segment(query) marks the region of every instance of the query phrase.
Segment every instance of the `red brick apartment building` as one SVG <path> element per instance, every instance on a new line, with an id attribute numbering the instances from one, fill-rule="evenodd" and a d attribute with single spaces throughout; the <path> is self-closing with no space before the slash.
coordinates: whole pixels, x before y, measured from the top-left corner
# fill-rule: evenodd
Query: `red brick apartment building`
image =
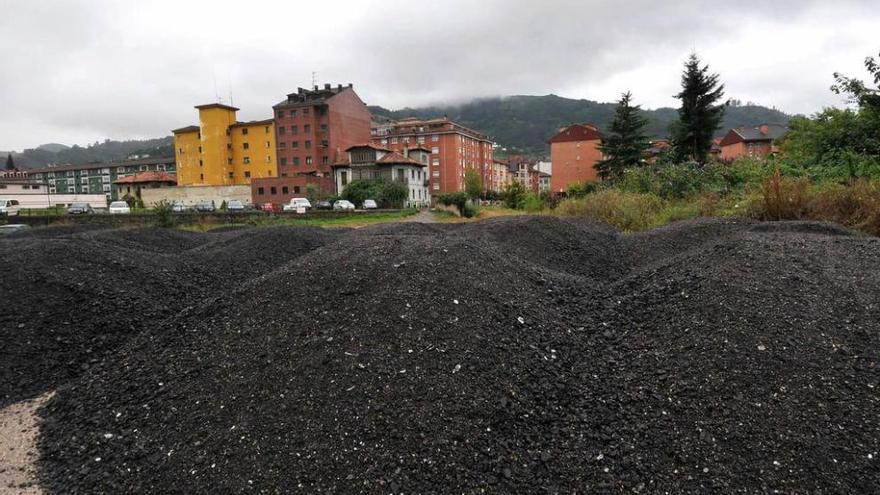
<path id="1" fill-rule="evenodd" d="M 485 187 L 494 183 L 492 176 L 493 166 L 493 143 L 486 135 L 463 126 L 446 118 L 438 118 L 429 120 L 407 119 L 393 123 L 380 125 L 372 129 L 372 141 L 375 145 L 385 147 L 395 151 L 401 151 L 418 146 L 424 147 L 430 150 L 429 176 L 429 190 L 431 195 L 464 190 L 464 176 L 467 171 L 473 170 L 481 175 Z"/>
<path id="2" fill-rule="evenodd" d="M 582 184 L 599 180 L 595 164 L 603 158 L 599 147 L 601 140 L 597 127 L 591 124 L 574 124 L 563 128 L 548 141 L 551 147 L 552 176 L 550 180 L 550 190 L 554 193 L 564 192 L 574 183 Z"/>
<path id="3" fill-rule="evenodd" d="M 298 88 L 297 92 L 289 94 L 285 100 L 273 106 L 275 117 L 275 138 L 277 153 L 278 177 L 252 180 L 253 203 L 287 203 L 291 198 L 304 195 L 306 184 L 316 184 L 326 193 L 335 193 L 332 165 L 347 158 L 346 150 L 352 146 L 369 142 L 370 138 L 371 115 L 364 103 L 355 92 L 351 83 L 346 86 L 326 84 L 322 87 L 316 86 L 312 89 Z"/>
<path id="4" fill-rule="evenodd" d="M 731 161 L 742 156 L 757 157 L 765 157 L 778 151 L 774 144 L 775 140 L 785 135 L 788 130 L 787 126 L 776 124 L 763 124 L 757 127 L 751 128 L 741 127 L 730 130 L 718 144 L 720 148 L 720 158 L 724 161 Z"/>

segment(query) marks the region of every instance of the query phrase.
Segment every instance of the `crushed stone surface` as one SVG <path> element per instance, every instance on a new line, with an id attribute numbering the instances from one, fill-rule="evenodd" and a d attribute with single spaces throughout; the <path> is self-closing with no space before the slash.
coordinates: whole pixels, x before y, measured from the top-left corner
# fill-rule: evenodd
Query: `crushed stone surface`
<path id="1" fill-rule="evenodd" d="M 244 229 L 208 235 L 157 230 L 69 232 L 0 241 L 2 272 L 20 276 L 19 312 L 0 307 L 4 345 L 23 333 L 29 342 L 2 347 L 4 396 L 13 403 L 57 387 L 57 393 L 41 410 L 39 481 L 48 493 L 357 493 L 788 492 L 867 493 L 880 491 L 880 395 L 880 239 L 817 223 L 756 223 L 740 219 L 683 221 L 651 232 L 622 236 L 606 226 L 581 220 L 521 216 L 462 225 L 386 225 L 330 233 L 316 229 Z M 83 295 L 71 300 L 70 289 L 82 285 Z M 78 305 L 93 308 L 85 316 L 70 308 Z M 39 317 L 37 329 L 17 325 Z M 4 296 L 14 288 L 3 276 Z M 106 283 L 92 284 L 96 270 Z"/>

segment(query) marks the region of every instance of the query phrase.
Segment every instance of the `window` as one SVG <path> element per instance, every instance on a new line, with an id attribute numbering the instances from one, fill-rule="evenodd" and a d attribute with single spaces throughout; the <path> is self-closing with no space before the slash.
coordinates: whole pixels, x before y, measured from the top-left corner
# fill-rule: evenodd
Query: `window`
<path id="1" fill-rule="evenodd" d="M 291 118 L 295 118 L 297 115 L 297 110 L 290 110 L 289 114 Z"/>
<path id="2" fill-rule="evenodd" d="M 282 166 L 286 166 L 287 164 L 287 159 L 285 158 L 281 158 L 280 161 L 280 165 Z"/>
<path id="3" fill-rule="evenodd" d="M 244 177 L 246 178 L 250 178 L 251 176 L 251 175 L 250 171 L 245 171 L 244 173 Z"/>
<path id="4" fill-rule="evenodd" d="M 248 156 L 244 156 L 246 157 L 243 157 L 243 164 L 250 164 L 250 158 Z"/>
<path id="5" fill-rule="evenodd" d="M 439 141 L 439 135 L 435 134 L 431 136 L 431 138 L 432 142 L 436 142 Z"/>
<path id="6" fill-rule="evenodd" d="M 139 167 L 139 171 L 146 171 L 148 170 L 148 166 L 144 165 L 143 165 Z"/>
<path id="7" fill-rule="evenodd" d="M 294 157 L 293 160 L 293 165 L 296 166 L 300 165 L 300 162 L 299 157 Z"/>
<path id="8" fill-rule="evenodd" d="M 327 131 L 328 126 L 326 125 L 328 124 L 321 124 L 320 126 L 320 130 L 323 132 Z"/>
<path id="9" fill-rule="evenodd" d="M 403 143 L 406 144 L 408 144 L 410 140 L 409 137 L 404 137 L 403 139 Z"/>
<path id="10" fill-rule="evenodd" d="M 244 144 L 243 142 L 243 149 L 247 150 L 248 148 L 249 150 L 249 143 L 245 142 Z"/>
<path id="11" fill-rule="evenodd" d="M 440 177 L 440 171 L 436 170 L 432 172 L 432 176 L 435 177 Z"/>
<path id="12" fill-rule="evenodd" d="M 183 154 L 184 152 L 183 148 L 179 148 L 178 151 L 179 154 Z"/>
<path id="13" fill-rule="evenodd" d="M 158 165 L 157 166 L 157 170 L 160 171 L 166 171 L 166 165 L 164 164 L 160 164 Z"/>
<path id="14" fill-rule="evenodd" d="M 233 172 L 229 172 L 228 175 L 229 179 L 233 179 L 234 178 L 234 174 Z"/>
<path id="15" fill-rule="evenodd" d="M 303 116 L 305 116 L 309 115 L 309 108 L 307 107 L 305 108 L 303 108 L 302 111 Z"/>
<path id="16" fill-rule="evenodd" d="M 269 126 L 265 126 L 264 129 L 264 130 L 267 135 L 270 131 L 270 127 Z"/>
<path id="17" fill-rule="evenodd" d="M 304 133 L 308 134 L 309 132 L 310 134 L 311 129 L 310 125 L 307 124 L 303 126 Z"/>
<path id="18" fill-rule="evenodd" d="M 439 159 L 436 159 L 436 158 L 432 160 L 432 165 L 435 166 L 439 166 L 440 164 L 440 163 Z"/>
<path id="19" fill-rule="evenodd" d="M 299 145 L 299 141 L 293 141 L 291 146 L 292 146 L 293 149 L 298 149 Z"/>
<path id="20" fill-rule="evenodd" d="M 281 135 L 285 134 L 286 130 L 284 126 L 279 126 L 278 129 L 278 134 Z"/>
<path id="21" fill-rule="evenodd" d="M 289 188 L 287 186 L 283 186 L 282 189 L 282 194 L 286 194 L 285 195 L 289 193 Z"/>
<path id="22" fill-rule="evenodd" d="M 202 174 L 200 174 L 200 180 L 203 181 L 204 181 L 204 175 Z"/>
<path id="23" fill-rule="evenodd" d="M 271 163 L 272 159 L 271 160 L 271 155 L 267 155 L 266 158 L 266 163 Z"/>
<path id="24" fill-rule="evenodd" d="M 306 149 L 311 149 L 311 142 L 310 140 L 306 140 L 304 143 L 305 150 Z"/>
<path id="25" fill-rule="evenodd" d="M 419 144 L 423 144 L 425 143 L 425 139 L 424 136 L 419 136 L 417 139 L 417 143 Z"/>
<path id="26" fill-rule="evenodd" d="M 294 192 L 295 194 L 299 194 L 300 192 L 300 187 L 298 186 L 294 186 Z"/>
<path id="27" fill-rule="evenodd" d="M 280 118 L 283 118 L 284 116 L 284 112 L 285 111 L 281 110 L 277 112 L 277 116 Z"/>
<path id="28" fill-rule="evenodd" d="M 398 143 L 398 139 L 395 137 L 391 139 L 391 144 L 396 144 Z"/>
<path id="29" fill-rule="evenodd" d="M 341 173 L 340 171 L 340 176 L 341 184 L 344 186 L 348 184 L 348 172 L 344 171 L 342 171 Z"/>
<path id="30" fill-rule="evenodd" d="M 322 164 L 329 164 L 329 157 L 327 156 L 323 156 L 322 159 Z"/>
<path id="31" fill-rule="evenodd" d="M 434 154 L 439 154 L 439 147 L 432 147 L 431 153 Z"/>
<path id="32" fill-rule="evenodd" d="M 311 165 L 312 163 L 312 158 L 311 156 L 307 156 L 306 159 L 306 165 Z"/>
<path id="33" fill-rule="evenodd" d="M 285 142 L 279 142 L 277 147 L 283 149 L 286 148 L 287 143 Z"/>
<path id="34" fill-rule="evenodd" d="M 270 141 L 266 141 L 266 148 L 271 148 L 271 144 Z"/>
<path id="35" fill-rule="evenodd" d="M 257 189 L 258 195 L 263 195 L 265 194 L 265 190 L 264 187 L 260 187 Z"/>
<path id="36" fill-rule="evenodd" d="M 432 189 L 435 190 L 439 190 L 440 188 L 438 183 L 434 183 L 432 186 Z"/>
<path id="37" fill-rule="evenodd" d="M 388 144 L 388 140 L 387 138 L 383 138 L 381 141 L 382 145 L 384 146 Z"/>
<path id="38" fill-rule="evenodd" d="M 246 128 L 242 128 L 242 133 L 240 134 L 245 135 L 249 134 L 248 133 L 248 129 Z"/>
<path id="39" fill-rule="evenodd" d="M 295 134 L 294 135 L 298 133 L 298 127 L 295 125 L 294 125 L 290 127 L 291 134 Z"/>

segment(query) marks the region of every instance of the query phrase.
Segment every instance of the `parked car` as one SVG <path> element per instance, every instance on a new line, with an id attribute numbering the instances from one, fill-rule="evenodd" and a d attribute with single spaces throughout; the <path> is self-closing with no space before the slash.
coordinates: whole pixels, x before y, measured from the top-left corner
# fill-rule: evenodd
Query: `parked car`
<path id="1" fill-rule="evenodd" d="M 89 203 L 72 203 L 67 210 L 68 214 L 74 215 L 85 214 L 91 214 L 95 212 Z"/>
<path id="2" fill-rule="evenodd" d="M 124 201 L 114 201 L 110 203 L 108 210 L 110 214 L 130 214 L 131 210 L 130 206 Z"/>
<path id="3" fill-rule="evenodd" d="M 20 203 L 16 200 L 4 199 L 0 199 L 0 216 L 15 216 L 19 214 L 20 210 Z"/>
<path id="4" fill-rule="evenodd" d="M 272 203 L 264 203 L 258 206 L 261 211 L 270 212 L 275 212 L 280 211 L 280 208 L 276 205 Z"/>
<path id="5" fill-rule="evenodd" d="M 214 212 L 216 208 L 213 201 L 203 200 L 205 201 L 200 201 L 196 204 L 195 209 L 200 212 Z"/>
<path id="6" fill-rule="evenodd" d="M 378 207 L 376 201 L 371 199 L 368 199 L 363 201 L 363 209 L 377 209 Z"/>
<path id="7" fill-rule="evenodd" d="M 230 200 L 227 204 L 227 211 L 232 213 L 243 212 L 245 209 L 244 205 L 241 201 L 237 200 Z"/>
<path id="8" fill-rule="evenodd" d="M 285 204 L 283 207 L 283 211 L 296 211 L 300 208 L 310 209 L 312 206 L 310 202 L 305 198 L 292 198 L 289 203 Z"/>
<path id="9" fill-rule="evenodd" d="M 333 205 L 333 210 L 338 211 L 351 211 L 355 210 L 355 205 L 349 201 L 345 200 L 337 200 Z"/>
<path id="10" fill-rule="evenodd" d="M 175 213 L 180 213 L 184 212 L 188 209 L 187 208 L 183 202 L 178 200 L 176 200 L 171 203 L 171 211 Z"/>
<path id="11" fill-rule="evenodd" d="M 315 206 L 316 209 L 323 210 L 331 210 L 332 208 L 332 204 L 331 202 L 326 200 L 321 200 L 323 201 L 318 201 Z"/>
<path id="12" fill-rule="evenodd" d="M 0 235 L 4 235 L 22 231 L 26 230 L 30 228 L 30 226 L 25 224 L 9 224 L 0 226 Z"/>

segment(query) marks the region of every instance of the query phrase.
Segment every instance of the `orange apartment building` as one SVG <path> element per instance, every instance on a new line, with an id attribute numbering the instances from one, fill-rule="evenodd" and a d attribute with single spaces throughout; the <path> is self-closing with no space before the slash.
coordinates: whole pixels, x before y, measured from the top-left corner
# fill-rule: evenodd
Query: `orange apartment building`
<path id="1" fill-rule="evenodd" d="M 276 145 L 278 173 L 276 178 L 253 180 L 252 185 L 253 203 L 285 203 L 294 197 L 303 197 L 306 184 L 316 184 L 324 194 L 335 193 L 332 165 L 348 158 L 346 150 L 352 146 L 369 142 L 371 130 L 371 115 L 365 104 L 355 92 L 351 83 L 346 86 L 326 84 L 322 87 L 316 86 L 312 89 L 298 88 L 297 92 L 289 94 L 286 99 L 273 106 L 275 117 L 274 137 Z"/>
<path id="2" fill-rule="evenodd" d="M 776 140 L 784 135 L 788 130 L 786 126 L 778 124 L 763 124 L 753 128 L 741 127 L 730 130 L 720 141 L 720 159 L 724 161 L 732 161 L 742 156 L 757 157 L 765 157 L 778 151 L 774 144 Z"/>
<path id="3" fill-rule="evenodd" d="M 466 172 L 472 170 L 481 175 L 484 186 L 495 183 L 492 177 L 493 165 L 493 143 L 487 136 L 445 118 L 422 120 L 413 118 L 374 127 L 372 131 L 372 143 L 399 152 L 418 146 L 424 147 L 430 150 L 429 176 L 429 190 L 431 195 L 462 191 L 464 187 L 464 177 Z"/>
<path id="4" fill-rule="evenodd" d="M 511 180 L 510 175 L 509 166 L 507 162 L 493 159 L 488 176 L 488 180 L 484 182 L 484 186 L 488 191 L 499 192 L 503 189 L 506 184 Z"/>
<path id="5" fill-rule="evenodd" d="M 599 147 L 601 140 L 597 127 L 591 124 L 574 124 L 563 128 L 548 141 L 551 147 L 552 176 L 550 180 L 550 190 L 554 193 L 565 192 L 569 186 L 576 183 L 581 184 L 598 181 L 598 176 L 595 164 L 603 158 Z"/>

